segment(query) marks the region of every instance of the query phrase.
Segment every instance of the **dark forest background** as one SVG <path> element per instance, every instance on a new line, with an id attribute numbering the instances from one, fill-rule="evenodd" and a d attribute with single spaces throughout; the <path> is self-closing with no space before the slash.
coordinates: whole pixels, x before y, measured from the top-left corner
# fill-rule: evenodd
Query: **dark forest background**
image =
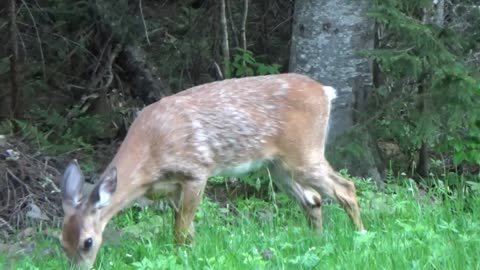
<path id="1" fill-rule="evenodd" d="M 78 158 L 91 183 L 113 156 L 136 114 L 144 106 L 195 85 L 228 78 L 290 72 L 292 43 L 296 4 L 304 1 L 282 0 L 249 1 L 247 8 L 244 1 L 180 0 L 107 1 L 103 0 L 3 0 L 0 6 L 0 227 L 12 228 L 23 223 L 26 218 L 22 213 L 31 213 L 37 207 L 36 218 L 59 216 L 58 176 L 70 159 Z M 342 157 L 363 153 L 363 144 L 359 139 L 368 133 L 369 146 L 373 149 L 377 179 L 373 179 L 380 188 L 385 184 L 413 183 L 423 191 L 435 186 L 446 186 L 447 196 L 457 190 L 469 195 L 480 186 L 480 3 L 471 0 L 429 1 L 403 0 L 370 0 L 365 16 L 373 28 L 363 29 L 373 47 L 351 52 L 366 60 L 371 67 L 372 86 L 365 98 L 357 120 L 344 136 L 349 143 L 343 143 L 331 157 L 337 169 L 349 169 L 341 161 Z M 247 181 L 240 194 L 266 195 L 267 181 Z M 334 31 L 327 22 L 313 22 L 315 28 Z M 371 177 L 351 170 L 354 175 Z M 222 1 L 226 8 L 222 13 Z"/>

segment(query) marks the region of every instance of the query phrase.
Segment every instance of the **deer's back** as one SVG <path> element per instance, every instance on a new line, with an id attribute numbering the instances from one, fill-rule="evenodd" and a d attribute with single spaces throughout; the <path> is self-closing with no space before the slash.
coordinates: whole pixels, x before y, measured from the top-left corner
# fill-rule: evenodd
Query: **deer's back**
<path id="1" fill-rule="evenodd" d="M 293 129 L 303 129 L 301 125 L 310 122 L 315 122 L 315 117 L 325 114 L 327 108 L 322 104 L 328 100 L 320 84 L 305 76 L 294 74 L 281 74 L 220 81 L 194 87 L 164 99 L 145 108 L 135 121 L 143 124 L 153 130 L 149 133 L 155 135 L 151 138 L 162 155 L 177 156 L 185 160 L 194 160 L 208 165 L 213 164 L 220 168 L 226 168 L 238 164 L 243 164 L 248 167 L 259 161 L 274 157 L 280 151 L 279 145 L 283 144 L 302 143 L 297 140 L 300 132 L 310 132 L 306 130 L 290 130 Z"/>

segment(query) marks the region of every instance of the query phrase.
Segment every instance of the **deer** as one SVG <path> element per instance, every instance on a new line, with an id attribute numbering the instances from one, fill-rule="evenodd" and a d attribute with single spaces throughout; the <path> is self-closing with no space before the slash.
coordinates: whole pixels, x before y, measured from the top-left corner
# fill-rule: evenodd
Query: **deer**
<path id="1" fill-rule="evenodd" d="M 208 178 L 212 176 L 239 175 L 266 167 L 279 190 L 295 201 L 306 218 L 308 226 L 315 232 L 322 231 L 322 195 L 340 204 L 360 233 L 365 233 L 354 183 L 346 179 L 333 169 L 325 157 L 326 140 L 329 129 L 332 102 L 337 96 L 337 90 L 331 86 L 326 86 L 305 75 L 292 73 L 226 79 L 199 85 L 161 99 L 143 108 L 131 124 L 115 155 L 98 179 L 92 191 L 83 196 L 84 176 L 76 159 L 70 160 L 61 177 L 62 208 L 64 214 L 60 242 L 71 264 L 87 270 L 93 266 L 99 249 L 102 243 L 102 234 L 110 219 L 140 196 L 169 199 L 174 213 L 174 242 L 179 245 L 192 243 L 195 237 L 194 215 L 203 197 Z"/>

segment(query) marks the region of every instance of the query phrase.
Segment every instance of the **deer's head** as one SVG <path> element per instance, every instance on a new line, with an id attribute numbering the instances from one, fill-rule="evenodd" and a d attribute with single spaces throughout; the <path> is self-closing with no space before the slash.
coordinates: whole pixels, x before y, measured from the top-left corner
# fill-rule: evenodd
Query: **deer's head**
<path id="1" fill-rule="evenodd" d="M 99 248 L 102 242 L 102 235 L 106 222 L 102 220 L 101 210 L 109 204 L 117 185 L 117 172 L 115 167 L 112 167 L 103 174 L 94 188 L 90 193 L 83 197 L 84 178 L 83 174 L 76 160 L 72 160 L 67 166 L 61 179 L 62 205 L 64 213 L 64 217 L 60 241 L 61 245 L 72 264 L 83 269 L 87 269 L 91 267 L 95 261 Z"/>

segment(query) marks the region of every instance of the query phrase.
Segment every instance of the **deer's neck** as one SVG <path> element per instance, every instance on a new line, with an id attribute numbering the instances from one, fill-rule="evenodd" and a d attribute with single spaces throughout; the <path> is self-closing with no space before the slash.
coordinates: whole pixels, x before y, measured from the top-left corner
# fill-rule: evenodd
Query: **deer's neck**
<path id="1" fill-rule="evenodd" d="M 105 226 L 114 215 L 132 204 L 134 200 L 142 196 L 149 189 L 149 184 L 157 177 L 154 172 L 144 160 L 140 159 L 136 162 L 132 162 L 132 159 L 128 161 L 124 158 L 115 158 L 109 166 L 116 166 L 118 171 L 117 178 L 117 187 L 108 206 L 102 209 L 101 214 L 101 219 Z M 136 158 L 129 155 L 127 158 Z"/>

